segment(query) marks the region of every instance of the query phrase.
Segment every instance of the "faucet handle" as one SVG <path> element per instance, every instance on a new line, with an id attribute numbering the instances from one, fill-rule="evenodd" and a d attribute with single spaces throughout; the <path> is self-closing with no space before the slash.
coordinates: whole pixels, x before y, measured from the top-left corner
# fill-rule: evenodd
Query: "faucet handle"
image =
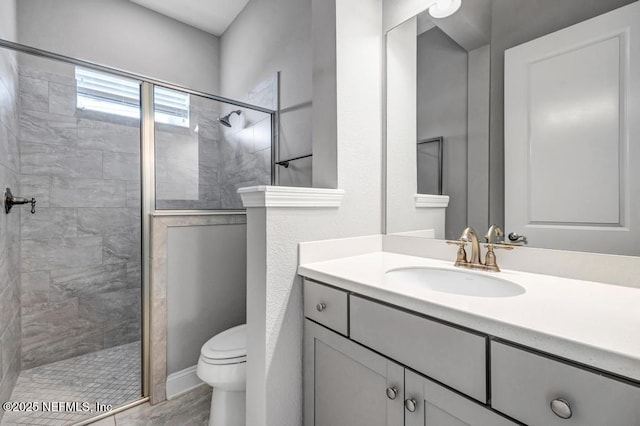
<path id="1" fill-rule="evenodd" d="M 487 243 L 485 246 L 487 250 L 485 258 L 485 264 L 488 270 L 495 272 L 501 272 L 497 264 L 495 253 L 494 254 L 494 249 L 499 249 L 512 250 L 514 247 L 510 245 L 503 244 L 499 244 Z"/>
<path id="2" fill-rule="evenodd" d="M 450 245 L 457 245 L 459 246 L 456 259 L 454 266 L 459 266 L 467 263 L 467 254 L 465 249 L 466 241 L 457 240 L 455 241 L 447 240 L 446 243 Z"/>
<path id="3" fill-rule="evenodd" d="M 494 224 L 492 224 L 489 228 L 484 238 L 485 239 L 485 243 L 498 243 L 500 242 L 499 238 L 504 236 L 504 232 L 502 230 L 498 225 Z"/>

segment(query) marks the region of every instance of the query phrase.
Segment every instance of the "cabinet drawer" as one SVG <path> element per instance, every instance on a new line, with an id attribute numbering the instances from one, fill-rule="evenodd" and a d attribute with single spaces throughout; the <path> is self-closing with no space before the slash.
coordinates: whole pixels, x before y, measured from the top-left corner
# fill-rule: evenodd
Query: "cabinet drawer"
<path id="1" fill-rule="evenodd" d="M 497 342 L 491 342 L 491 370 L 492 404 L 493 408 L 531 426 L 623 426 L 640 425 L 640 388 L 598 374 L 593 372 L 504 344 Z M 571 414 L 570 418 L 564 419 L 555 414 L 551 407 L 552 401 L 556 401 L 556 410 L 565 415 Z"/>
<path id="2" fill-rule="evenodd" d="M 304 279 L 304 316 L 342 334 L 348 337 L 348 293 L 334 288 Z"/>
<path id="3" fill-rule="evenodd" d="M 486 337 L 452 327 L 415 315 L 352 295 L 350 299 L 350 328 L 351 338 L 417 371 L 480 401 L 486 404 Z"/>

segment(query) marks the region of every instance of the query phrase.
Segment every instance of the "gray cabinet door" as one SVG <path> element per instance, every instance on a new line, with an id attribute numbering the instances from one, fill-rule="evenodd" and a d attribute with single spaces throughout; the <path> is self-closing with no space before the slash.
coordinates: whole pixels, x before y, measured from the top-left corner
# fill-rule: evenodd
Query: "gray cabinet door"
<path id="1" fill-rule="evenodd" d="M 404 368 L 373 352 L 308 320 L 305 320 L 304 385 L 305 396 L 304 421 L 305 426 L 403 426 L 404 376 Z M 392 400 L 387 394 L 394 395 L 393 388 L 397 394 Z"/>
<path id="2" fill-rule="evenodd" d="M 432 381 L 409 370 L 405 370 L 405 400 L 410 401 L 405 412 L 405 426 L 515 426 L 518 424 L 492 411 L 483 405 L 462 396 Z M 410 411 L 409 406 L 412 410 L 415 406 L 415 411 Z"/>

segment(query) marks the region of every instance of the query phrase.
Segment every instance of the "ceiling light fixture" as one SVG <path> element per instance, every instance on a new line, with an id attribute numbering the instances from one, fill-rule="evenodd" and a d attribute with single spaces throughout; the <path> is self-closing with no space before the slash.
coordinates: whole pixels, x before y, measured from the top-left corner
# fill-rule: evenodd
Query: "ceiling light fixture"
<path id="1" fill-rule="evenodd" d="M 449 16 L 456 12 L 460 8 L 461 4 L 461 0 L 437 0 L 429 9 L 429 14 L 434 18 L 444 18 Z"/>

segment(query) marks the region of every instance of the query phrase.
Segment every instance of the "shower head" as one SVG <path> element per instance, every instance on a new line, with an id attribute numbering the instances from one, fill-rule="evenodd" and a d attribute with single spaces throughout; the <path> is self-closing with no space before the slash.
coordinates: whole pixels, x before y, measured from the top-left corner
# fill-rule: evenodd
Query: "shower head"
<path id="1" fill-rule="evenodd" d="M 223 125 L 230 128 L 232 126 L 230 122 L 230 116 L 235 113 L 236 114 L 240 115 L 241 114 L 241 110 L 235 110 L 226 115 L 217 119 Z"/>

